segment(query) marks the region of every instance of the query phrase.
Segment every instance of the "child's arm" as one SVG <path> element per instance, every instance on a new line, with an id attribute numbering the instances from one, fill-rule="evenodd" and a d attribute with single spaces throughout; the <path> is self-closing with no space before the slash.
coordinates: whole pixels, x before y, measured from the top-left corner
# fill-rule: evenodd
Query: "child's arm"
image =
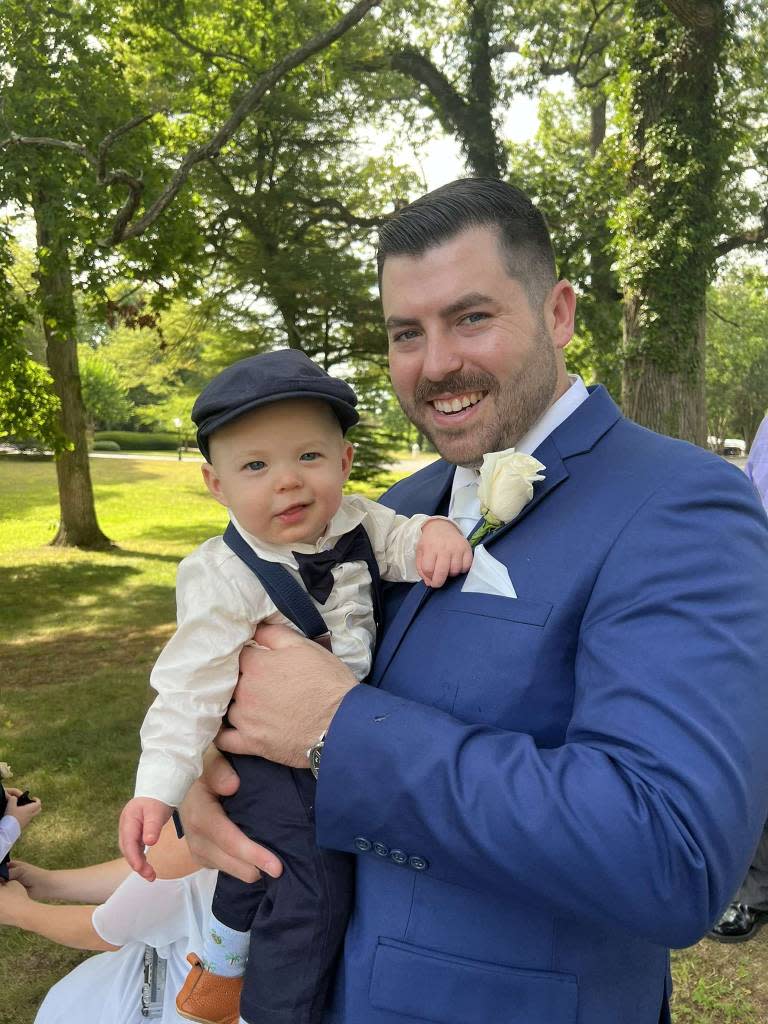
<path id="1" fill-rule="evenodd" d="M 21 829 L 17 820 L 12 815 L 5 815 L 0 821 L 0 860 L 4 859 L 11 849 L 21 834 Z"/>
<path id="2" fill-rule="evenodd" d="M 0 887 L 0 924 L 13 926 L 35 933 L 60 944 L 83 950 L 115 950 L 119 948 L 103 940 L 92 926 L 93 906 L 55 906 L 39 903 L 31 899 L 23 885 L 16 881 L 10 881 Z"/>
<path id="3" fill-rule="evenodd" d="M 11 861 L 9 868 L 10 878 L 21 883 L 33 900 L 53 899 L 74 903 L 101 904 L 107 899 L 130 872 L 130 867 L 123 857 L 111 861 L 78 869 L 49 870 L 21 861 Z"/>
<path id="4" fill-rule="evenodd" d="M 441 587 L 449 576 L 468 571 L 472 562 L 472 549 L 457 526 L 443 517 L 431 517 L 424 515 L 415 515 L 409 518 L 397 514 L 389 508 L 355 495 L 350 499 L 365 509 L 364 526 L 371 540 L 383 579 L 395 582 L 415 582 L 420 578 L 430 587 Z"/>
<path id="5" fill-rule="evenodd" d="M 159 800 L 149 797 L 136 797 L 129 801 L 124 807 L 119 820 L 119 846 L 130 867 L 149 882 L 156 878 L 156 872 L 147 860 L 144 850 L 145 846 L 154 846 L 158 841 L 161 831 L 172 815 L 173 807 Z"/>
<path id="6" fill-rule="evenodd" d="M 455 576 L 468 571 L 472 564 L 473 557 L 472 548 L 457 526 L 449 520 L 440 518 L 430 518 L 422 526 L 421 537 L 416 550 L 416 563 L 419 574 L 426 585 L 432 587 L 441 587 L 449 576 Z"/>
<path id="7" fill-rule="evenodd" d="M 150 681 L 157 695 L 141 726 L 142 752 L 137 773 L 135 797 L 155 799 L 173 808 L 180 805 L 193 781 L 202 773 L 202 756 L 218 731 L 237 681 L 239 654 L 260 621 L 273 611 L 273 607 L 252 573 L 220 545 L 209 541 L 180 564 L 177 577 L 177 629 L 155 663 Z"/>

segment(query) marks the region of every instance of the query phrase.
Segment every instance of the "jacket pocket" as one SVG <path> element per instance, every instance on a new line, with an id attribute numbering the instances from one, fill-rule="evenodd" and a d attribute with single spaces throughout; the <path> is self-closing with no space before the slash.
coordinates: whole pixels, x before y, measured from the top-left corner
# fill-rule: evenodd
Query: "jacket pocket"
<path id="1" fill-rule="evenodd" d="M 506 620 L 544 627 L 554 607 L 551 603 L 543 601 L 533 601 L 493 595 L 472 593 L 463 594 L 459 592 L 441 605 L 441 610 Z"/>
<path id="2" fill-rule="evenodd" d="M 578 984 L 574 975 L 546 971 L 526 970 L 454 956 L 387 939 L 379 939 L 370 988 L 370 999 L 373 1007 L 437 1024 L 575 1024 L 577 1018 Z"/>

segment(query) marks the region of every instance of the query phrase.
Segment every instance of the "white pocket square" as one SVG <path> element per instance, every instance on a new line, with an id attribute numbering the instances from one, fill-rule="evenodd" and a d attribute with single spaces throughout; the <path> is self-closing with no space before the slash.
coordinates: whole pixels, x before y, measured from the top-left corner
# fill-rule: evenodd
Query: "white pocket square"
<path id="1" fill-rule="evenodd" d="M 517 599 L 517 595 L 506 568 L 503 564 L 491 556 L 481 544 L 474 549 L 473 563 L 460 590 L 464 593 L 474 593 L 498 596 Z"/>

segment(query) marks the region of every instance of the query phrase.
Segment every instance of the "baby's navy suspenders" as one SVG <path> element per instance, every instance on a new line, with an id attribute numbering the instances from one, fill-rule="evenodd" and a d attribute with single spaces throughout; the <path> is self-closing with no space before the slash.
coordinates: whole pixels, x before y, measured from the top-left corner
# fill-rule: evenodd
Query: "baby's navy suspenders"
<path id="1" fill-rule="evenodd" d="M 291 574 L 284 565 L 261 558 L 237 531 L 233 524 L 229 523 L 223 536 L 225 544 L 254 572 L 277 609 L 309 638 L 331 650 L 330 633 L 325 622 L 302 585 Z M 379 568 L 367 533 L 361 525 L 360 530 L 366 546 L 365 560 L 371 577 L 371 593 L 376 627 L 381 627 L 381 584 Z"/>
<path id="2" fill-rule="evenodd" d="M 331 635 L 325 622 L 304 588 L 291 574 L 284 565 L 261 558 L 237 531 L 233 524 L 229 523 L 223 535 L 224 542 L 255 574 L 277 609 L 310 639 L 331 650 Z M 378 631 L 381 621 L 381 581 L 378 565 L 366 531 L 360 526 L 366 545 L 365 559 L 370 574 L 374 617 Z M 178 811 L 174 810 L 173 819 L 179 839 L 184 835 Z"/>

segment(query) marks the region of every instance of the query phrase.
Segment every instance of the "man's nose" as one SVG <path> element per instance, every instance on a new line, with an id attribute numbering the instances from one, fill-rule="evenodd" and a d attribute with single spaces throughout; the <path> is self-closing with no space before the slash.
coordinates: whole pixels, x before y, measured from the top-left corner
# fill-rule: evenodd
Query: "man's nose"
<path id="1" fill-rule="evenodd" d="M 451 338 L 448 332 L 444 330 L 438 330 L 430 333 L 427 339 L 422 367 L 422 375 L 433 382 L 439 382 L 449 375 L 460 370 L 463 362 L 462 355 L 459 347 Z"/>

